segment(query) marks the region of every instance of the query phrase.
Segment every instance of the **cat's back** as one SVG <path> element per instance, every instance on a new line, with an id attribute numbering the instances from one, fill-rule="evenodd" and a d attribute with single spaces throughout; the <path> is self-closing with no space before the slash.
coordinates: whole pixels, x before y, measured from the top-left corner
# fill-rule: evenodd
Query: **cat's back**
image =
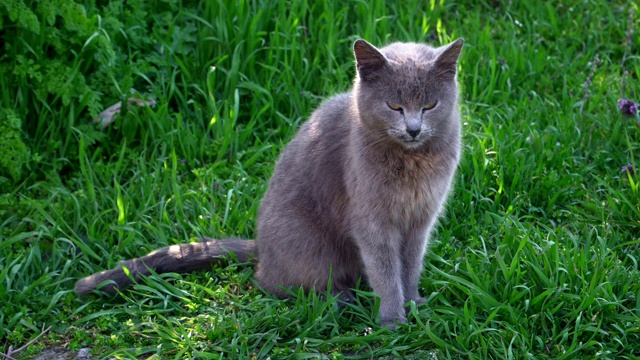
<path id="1" fill-rule="evenodd" d="M 295 137 L 285 148 L 276 167 L 276 171 L 284 165 L 290 166 L 295 164 L 298 170 L 307 172 L 321 169 L 326 162 L 337 162 L 343 153 L 349 136 L 350 122 L 350 114 L 349 105 L 352 100 L 351 93 L 343 93 L 335 96 L 325 101 L 314 111 L 309 120 L 304 123 Z M 287 167 L 287 171 L 292 170 Z"/>
<path id="2" fill-rule="evenodd" d="M 297 134 L 284 149 L 276 165 L 261 207 L 261 219 L 268 213 L 296 211 L 308 212 L 314 214 L 323 214 L 330 217 L 340 216 L 340 203 L 344 201 L 344 167 L 349 138 L 352 94 L 346 93 L 334 96 L 321 104 L 301 127 Z M 334 204 L 330 208 L 327 204 Z"/>
<path id="3" fill-rule="evenodd" d="M 337 141 L 347 141 L 350 124 L 350 118 L 351 114 L 350 105 L 352 101 L 352 93 L 348 92 L 331 97 L 322 103 L 313 113 L 309 119 L 301 127 L 298 133 L 286 149 L 285 152 L 298 150 L 297 146 L 311 147 L 312 150 L 319 150 L 318 146 L 326 146 Z M 322 155 L 317 152 L 316 155 Z"/>

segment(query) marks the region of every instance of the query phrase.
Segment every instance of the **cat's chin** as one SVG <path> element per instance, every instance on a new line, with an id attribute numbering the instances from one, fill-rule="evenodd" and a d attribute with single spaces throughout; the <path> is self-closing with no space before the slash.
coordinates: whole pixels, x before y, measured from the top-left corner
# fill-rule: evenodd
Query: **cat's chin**
<path id="1" fill-rule="evenodd" d="M 398 141 L 403 147 L 404 148 L 408 150 L 415 150 L 423 146 L 425 142 L 425 140 L 424 139 L 416 140 L 411 140 L 397 139 Z"/>
<path id="2" fill-rule="evenodd" d="M 422 141 L 419 142 L 415 141 L 416 142 L 405 143 L 404 145 L 406 149 L 411 150 L 416 150 L 420 148 L 424 145 L 424 142 Z"/>
<path id="3" fill-rule="evenodd" d="M 414 150 L 419 148 L 423 146 L 427 140 L 429 136 L 421 136 L 417 138 L 411 138 L 407 136 L 403 135 L 394 134 L 390 134 L 393 140 L 404 148 L 408 150 Z"/>

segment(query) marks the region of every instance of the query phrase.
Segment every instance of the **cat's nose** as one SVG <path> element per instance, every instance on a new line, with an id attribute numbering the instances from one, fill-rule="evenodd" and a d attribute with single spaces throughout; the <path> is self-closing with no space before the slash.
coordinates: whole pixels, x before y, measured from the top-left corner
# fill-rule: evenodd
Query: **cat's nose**
<path id="1" fill-rule="evenodd" d="M 407 126 L 406 131 L 411 137 L 415 139 L 419 134 L 420 134 L 421 130 L 418 126 L 418 128 L 414 128 L 408 127 Z"/>

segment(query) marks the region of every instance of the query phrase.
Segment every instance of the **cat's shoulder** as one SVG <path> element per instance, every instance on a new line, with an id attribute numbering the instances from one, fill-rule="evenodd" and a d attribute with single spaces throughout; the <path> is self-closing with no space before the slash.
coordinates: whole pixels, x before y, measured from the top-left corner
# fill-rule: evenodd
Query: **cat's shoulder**
<path id="1" fill-rule="evenodd" d="M 343 112 L 350 108 L 352 104 L 352 92 L 346 92 L 339 94 L 335 95 L 323 101 L 319 107 L 317 108 L 316 113 L 329 112 L 334 112 L 338 111 Z"/>
<path id="2" fill-rule="evenodd" d="M 307 127 L 313 127 L 316 131 L 322 129 L 323 132 L 333 132 L 337 130 L 344 130 L 344 128 L 348 127 L 350 122 L 349 117 L 352 116 L 353 100 L 352 94 L 350 91 L 345 93 L 337 94 L 323 101 L 315 110 L 305 125 Z"/>

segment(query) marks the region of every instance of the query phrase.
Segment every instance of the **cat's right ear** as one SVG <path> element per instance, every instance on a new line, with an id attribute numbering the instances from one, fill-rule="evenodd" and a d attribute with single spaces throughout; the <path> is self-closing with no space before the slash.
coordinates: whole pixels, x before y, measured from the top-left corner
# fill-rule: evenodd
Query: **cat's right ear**
<path id="1" fill-rule="evenodd" d="M 371 81 L 376 79 L 379 71 L 387 64 L 387 59 L 377 48 L 366 41 L 361 39 L 357 39 L 354 44 L 354 53 L 356 61 L 357 72 L 361 80 L 366 81 Z"/>

